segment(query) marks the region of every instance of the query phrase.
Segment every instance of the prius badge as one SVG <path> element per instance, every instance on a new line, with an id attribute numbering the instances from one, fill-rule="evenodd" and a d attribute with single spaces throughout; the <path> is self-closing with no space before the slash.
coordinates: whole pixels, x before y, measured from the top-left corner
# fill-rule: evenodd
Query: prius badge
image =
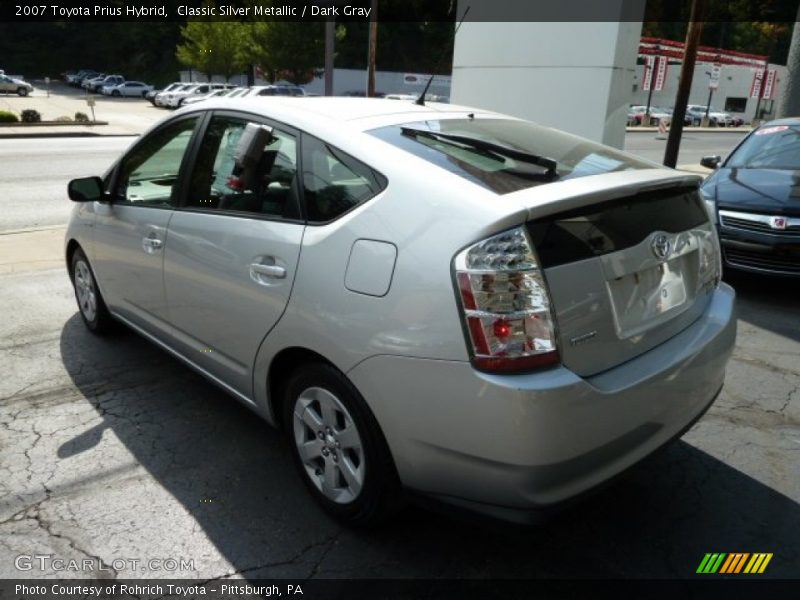
<path id="1" fill-rule="evenodd" d="M 668 237 L 664 234 L 658 234 L 651 240 L 651 249 L 655 257 L 661 260 L 665 260 L 670 254 L 672 250 L 672 244 Z"/>

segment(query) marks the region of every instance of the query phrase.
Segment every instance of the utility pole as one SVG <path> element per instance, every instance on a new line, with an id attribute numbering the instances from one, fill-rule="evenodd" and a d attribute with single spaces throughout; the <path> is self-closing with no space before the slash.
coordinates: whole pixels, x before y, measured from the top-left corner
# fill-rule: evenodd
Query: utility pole
<path id="1" fill-rule="evenodd" d="M 702 30 L 703 20 L 705 16 L 706 0 L 693 0 L 690 20 L 685 43 L 684 59 L 682 63 L 678 89 L 676 96 L 675 105 L 664 156 L 664 166 L 675 168 L 677 161 L 687 105 L 690 93 L 699 41 Z"/>
<path id="2" fill-rule="evenodd" d="M 324 60 L 325 82 L 325 96 L 333 96 L 333 81 L 334 59 L 335 27 L 335 20 L 330 20 L 325 22 L 325 53 Z"/>
<path id="3" fill-rule="evenodd" d="M 767 78 L 769 73 L 769 56 L 765 61 L 760 83 L 754 117 L 753 118 L 753 127 L 761 120 L 759 114 L 762 98 L 764 98 L 764 93 L 766 89 Z"/>
<path id="4" fill-rule="evenodd" d="M 376 58 L 377 34 L 377 0 L 371 0 L 371 8 L 369 26 L 368 56 L 367 75 L 367 82 L 366 97 L 374 97 L 375 93 L 375 80 Z"/>
<path id="5" fill-rule="evenodd" d="M 787 74 L 783 81 L 781 96 L 782 98 L 779 117 L 791 117 L 800 115 L 800 8 L 799 6 L 794 27 L 787 62 Z"/>

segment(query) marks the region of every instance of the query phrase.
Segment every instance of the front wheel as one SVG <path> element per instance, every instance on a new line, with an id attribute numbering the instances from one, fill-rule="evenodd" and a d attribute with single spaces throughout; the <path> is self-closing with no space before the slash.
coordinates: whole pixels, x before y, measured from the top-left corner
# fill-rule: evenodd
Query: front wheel
<path id="1" fill-rule="evenodd" d="M 110 332 L 114 326 L 114 322 L 106 306 L 99 289 L 85 253 L 79 248 L 73 254 L 71 264 L 72 281 L 80 313 L 83 320 L 88 329 L 93 333 L 100 335 Z"/>
<path id="2" fill-rule="evenodd" d="M 17 94 L 22 97 L 26 97 L 29 93 L 29 89 L 22 87 L 21 87 L 17 89 Z"/>
<path id="3" fill-rule="evenodd" d="M 112 96 L 117 97 L 121 96 L 121 95 L 120 91 L 116 90 L 112 91 Z"/>
<path id="4" fill-rule="evenodd" d="M 381 522 L 399 507 L 400 483 L 388 447 L 376 420 L 357 390 L 338 370 L 327 364 L 316 363 L 301 367 L 292 374 L 287 386 L 284 407 L 284 425 L 289 438 L 293 460 L 304 482 L 315 498 L 329 514 L 351 526 L 371 526 Z"/>

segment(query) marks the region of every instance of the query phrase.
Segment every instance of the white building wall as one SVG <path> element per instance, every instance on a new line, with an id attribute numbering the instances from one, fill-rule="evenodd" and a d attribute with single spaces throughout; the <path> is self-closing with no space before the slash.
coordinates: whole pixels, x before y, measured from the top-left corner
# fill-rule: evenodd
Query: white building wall
<path id="1" fill-rule="evenodd" d="M 723 65 L 720 76 L 719 89 L 712 94 L 711 105 L 718 110 L 724 110 L 749 122 L 755 117 L 757 99 L 749 97 L 755 69 L 748 67 Z M 669 64 L 663 91 L 653 92 L 651 102 L 653 106 L 669 108 L 674 106 L 681 66 L 680 64 Z M 695 66 L 688 104 L 707 105 L 709 94 L 708 84 L 711 65 L 699 64 Z M 647 105 L 648 91 L 641 90 L 644 74 L 644 65 L 637 65 L 631 93 L 631 105 Z M 776 80 L 772 97 L 776 99 L 780 97 L 780 88 L 786 76 L 787 67 L 778 65 L 770 65 L 769 69 L 777 69 Z M 730 98 L 746 98 L 746 106 L 744 111 L 726 110 L 726 101 Z M 777 100 L 773 102 L 761 100 L 761 108 L 768 109 L 763 118 L 771 118 L 777 113 Z"/>
<path id="2" fill-rule="evenodd" d="M 628 22 L 557 23 L 515 22 L 464 22 L 456 35 L 451 102 L 495 110 L 566 130 L 585 137 L 621 148 L 624 143 L 624 134 L 633 81 L 641 24 Z"/>

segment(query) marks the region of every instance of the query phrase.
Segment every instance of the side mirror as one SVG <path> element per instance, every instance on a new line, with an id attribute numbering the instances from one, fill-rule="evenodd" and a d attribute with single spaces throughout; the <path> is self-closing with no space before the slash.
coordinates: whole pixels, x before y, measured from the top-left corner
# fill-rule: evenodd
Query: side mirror
<path id="1" fill-rule="evenodd" d="M 90 177 L 75 179 L 69 182 L 68 187 L 68 195 L 71 200 L 77 202 L 88 202 L 99 201 L 105 198 L 102 178 L 96 177 Z"/>
<path id="2" fill-rule="evenodd" d="M 710 169 L 716 169 L 721 161 L 721 156 L 707 156 L 701 158 L 700 165 Z"/>

